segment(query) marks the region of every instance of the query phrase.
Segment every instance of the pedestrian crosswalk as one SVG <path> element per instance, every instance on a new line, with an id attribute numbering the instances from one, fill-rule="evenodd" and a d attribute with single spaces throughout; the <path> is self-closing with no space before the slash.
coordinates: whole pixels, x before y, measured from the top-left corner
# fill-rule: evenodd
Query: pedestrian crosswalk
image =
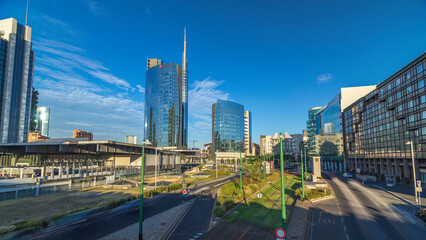
<path id="1" fill-rule="evenodd" d="M 202 233 L 197 233 L 193 235 L 192 238 L 188 239 L 191 240 L 195 240 L 202 236 L 204 234 Z"/>

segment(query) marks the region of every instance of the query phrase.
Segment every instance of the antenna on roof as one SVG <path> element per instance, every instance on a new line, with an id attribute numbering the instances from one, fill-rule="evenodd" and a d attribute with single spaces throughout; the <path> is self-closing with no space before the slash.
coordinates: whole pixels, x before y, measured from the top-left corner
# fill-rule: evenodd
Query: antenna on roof
<path id="1" fill-rule="evenodd" d="M 26 12 L 25 25 L 26 26 L 27 26 L 28 12 L 28 10 L 29 0 L 27 0 Z"/>

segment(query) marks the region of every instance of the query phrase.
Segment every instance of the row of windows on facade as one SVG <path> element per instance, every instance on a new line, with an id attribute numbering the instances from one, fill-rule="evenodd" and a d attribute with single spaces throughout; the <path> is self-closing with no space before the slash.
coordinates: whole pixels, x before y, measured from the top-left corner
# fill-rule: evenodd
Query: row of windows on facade
<path id="1" fill-rule="evenodd" d="M 402 91 L 400 91 L 393 95 L 388 97 L 387 100 L 390 103 L 392 103 L 394 99 L 396 100 L 402 98 Z M 417 83 L 417 90 L 423 88 L 425 86 L 424 79 L 418 82 Z M 405 91 L 407 95 L 413 92 L 414 91 L 413 86 L 408 86 Z"/>
<path id="2" fill-rule="evenodd" d="M 402 77 L 395 79 L 395 82 L 389 83 L 386 88 L 388 90 L 386 91 L 391 91 L 393 87 L 399 86 L 401 83 L 401 79 Z M 415 73 L 418 74 L 422 73 L 424 69 L 423 64 L 419 64 L 415 69 Z M 405 79 L 407 80 L 411 79 L 412 75 L 412 70 L 410 70 L 406 73 L 405 74 Z M 383 89 L 380 89 L 380 95 L 383 95 L 384 93 L 385 88 L 381 88 Z"/>
<path id="3" fill-rule="evenodd" d="M 363 130 L 363 133 L 366 134 L 376 133 L 377 129 L 379 130 L 377 131 L 382 131 L 386 129 L 390 129 L 391 127 L 391 123 L 386 123 L 386 124 L 366 130 Z M 410 123 L 415 122 L 416 118 L 422 120 L 426 119 L 426 111 L 423 111 L 418 114 L 415 113 L 408 116 L 408 122 Z M 393 127 L 398 127 L 399 125 L 403 125 L 402 126 L 406 124 L 406 120 L 404 119 L 402 120 L 397 120 L 393 122 Z M 353 129 L 352 126 L 348 126 L 347 128 L 346 126 L 346 132 L 352 132 Z M 388 117 L 390 113 L 386 112 L 386 117 Z M 364 126 L 364 123 L 361 123 L 360 126 Z M 379 115 L 379 120 L 381 120 L 381 115 Z M 371 123 L 369 122 L 371 121 L 367 120 L 367 124 Z M 375 121 L 375 117 L 373 117 L 373 122 Z"/>
<path id="4" fill-rule="evenodd" d="M 405 104 L 401 104 L 397 106 L 397 112 L 400 112 L 404 110 L 405 105 L 407 109 L 414 108 L 417 104 L 417 103 L 421 104 L 426 103 L 426 95 L 421 95 L 423 96 L 418 97 L 418 99 L 414 99 L 409 101 Z M 369 113 L 373 113 L 374 110 L 376 110 L 374 106 L 373 107 L 365 112 L 362 113 L 363 118 L 367 118 L 366 121 L 366 125 L 370 124 L 370 117 L 373 123 L 376 121 L 376 117 L 372 117 Z M 348 125 L 352 124 L 353 120 L 353 118 L 349 118 L 345 120 L 345 124 Z M 377 106 L 377 110 L 380 110 L 384 104 L 378 104 Z M 377 118 L 379 121 L 382 120 L 382 114 L 379 114 Z M 390 117 L 389 112 L 385 112 L 385 117 Z M 364 122 L 360 124 L 364 126 Z"/>
<path id="5" fill-rule="evenodd" d="M 379 110 L 385 105 L 383 102 L 382 104 L 374 105 L 367 106 L 367 109 L 364 113 L 363 111 L 363 116 L 365 116 L 365 114 L 369 114 L 375 112 L 375 110 Z M 397 100 L 401 98 L 402 98 L 402 91 L 400 91 L 393 95 L 387 98 L 388 103 L 392 103 L 394 99 Z M 425 86 L 424 79 L 418 82 L 417 83 L 417 90 L 422 88 Z M 408 86 L 406 89 L 406 94 L 412 93 L 414 90 L 413 91 L 413 86 Z M 345 111 L 345 116 L 347 116 L 351 115 L 351 111 L 347 111 L 346 113 Z"/>
<path id="6" fill-rule="evenodd" d="M 393 89 L 392 88 L 400 85 L 401 83 L 401 79 L 403 77 L 401 77 L 397 79 L 396 79 L 394 83 L 389 83 L 386 88 L 383 88 L 381 89 L 380 90 L 380 95 L 383 95 L 385 90 L 386 89 L 389 91 Z M 354 111 L 358 111 L 358 110 L 363 107 L 363 102 L 360 102 L 359 104 L 355 106 L 351 109 L 345 112 L 345 117 L 352 115 L 353 110 Z M 416 69 L 416 73 L 419 74 L 423 72 L 424 70 L 423 64 L 419 64 L 415 69 Z M 411 71 L 413 70 L 409 70 L 405 75 L 407 80 L 411 78 Z M 406 90 L 408 94 L 409 93 L 413 91 L 413 90 L 412 86 L 408 86 Z M 418 88 L 420 85 L 420 88 L 424 86 L 424 81 L 418 83 Z M 399 97 L 401 93 L 396 93 L 398 94 L 397 98 Z"/>

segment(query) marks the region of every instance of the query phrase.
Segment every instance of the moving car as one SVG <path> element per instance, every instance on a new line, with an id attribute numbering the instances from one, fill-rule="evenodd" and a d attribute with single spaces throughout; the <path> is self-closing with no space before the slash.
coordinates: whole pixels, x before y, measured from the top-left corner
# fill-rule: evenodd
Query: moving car
<path id="1" fill-rule="evenodd" d="M 352 174 L 350 173 L 345 173 L 344 172 L 343 177 L 349 178 L 353 178 Z"/>

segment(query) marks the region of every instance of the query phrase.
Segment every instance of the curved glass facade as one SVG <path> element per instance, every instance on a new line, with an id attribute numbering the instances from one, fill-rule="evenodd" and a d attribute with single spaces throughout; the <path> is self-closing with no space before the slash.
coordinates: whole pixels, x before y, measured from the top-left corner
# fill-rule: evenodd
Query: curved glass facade
<path id="1" fill-rule="evenodd" d="M 182 70 L 180 66 L 175 63 L 169 63 L 171 64 L 159 65 L 151 68 L 147 70 L 145 78 L 145 116 L 144 137 L 150 141 L 155 146 L 163 147 L 170 146 L 182 147 L 182 126 L 181 122 L 183 122 L 182 115 L 182 102 L 181 98 L 182 94 L 181 90 L 182 84 Z"/>
<path id="2" fill-rule="evenodd" d="M 213 111 L 212 115 L 213 121 L 213 141 L 216 152 L 244 152 L 244 106 L 240 104 L 234 102 L 222 100 L 217 100 L 217 103 L 213 104 Z"/>

